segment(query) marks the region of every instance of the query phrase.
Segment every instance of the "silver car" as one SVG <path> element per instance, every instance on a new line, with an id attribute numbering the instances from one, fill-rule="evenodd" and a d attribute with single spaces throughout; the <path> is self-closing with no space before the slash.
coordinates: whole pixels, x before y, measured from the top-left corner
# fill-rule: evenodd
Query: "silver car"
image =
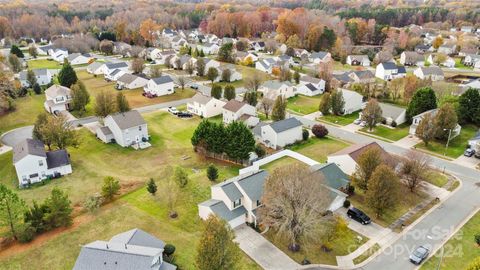
<path id="1" fill-rule="evenodd" d="M 409 258 L 411 262 L 417 265 L 421 264 L 428 256 L 429 254 L 429 249 L 423 246 L 419 246 L 421 247 L 417 247 L 412 253 Z"/>

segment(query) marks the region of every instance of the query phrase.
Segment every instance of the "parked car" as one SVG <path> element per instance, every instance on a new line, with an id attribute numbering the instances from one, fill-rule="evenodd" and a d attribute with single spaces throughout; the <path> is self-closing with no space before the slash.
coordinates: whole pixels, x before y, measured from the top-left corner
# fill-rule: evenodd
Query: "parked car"
<path id="1" fill-rule="evenodd" d="M 356 119 L 356 121 L 355 119 L 353 123 L 356 125 L 358 125 L 362 122 L 361 119 Z"/>
<path id="2" fill-rule="evenodd" d="M 360 124 L 361 127 L 364 127 L 368 124 L 364 121 L 361 121 Z"/>
<path id="3" fill-rule="evenodd" d="M 464 156 L 468 157 L 472 157 L 475 153 L 475 150 L 470 148 L 466 149 L 464 152 Z"/>
<path id="4" fill-rule="evenodd" d="M 200 87 L 196 84 L 191 84 L 190 87 L 195 90 L 198 90 L 199 88 Z"/>
<path id="5" fill-rule="evenodd" d="M 371 223 L 371 219 L 362 211 L 356 208 L 352 207 L 347 211 L 347 216 L 352 219 L 355 220 L 364 225 L 370 224 Z"/>
<path id="6" fill-rule="evenodd" d="M 180 118 L 191 118 L 193 115 L 190 113 L 181 111 L 177 113 L 176 116 Z"/>
<path id="7" fill-rule="evenodd" d="M 169 106 L 171 107 L 168 107 L 167 111 L 170 113 L 174 115 L 177 115 L 179 112 L 176 107 Z"/>
<path id="8" fill-rule="evenodd" d="M 409 257 L 410 261 L 415 264 L 418 265 L 420 264 L 428 257 L 429 253 L 429 249 L 423 246 L 420 246 L 415 249 Z"/>

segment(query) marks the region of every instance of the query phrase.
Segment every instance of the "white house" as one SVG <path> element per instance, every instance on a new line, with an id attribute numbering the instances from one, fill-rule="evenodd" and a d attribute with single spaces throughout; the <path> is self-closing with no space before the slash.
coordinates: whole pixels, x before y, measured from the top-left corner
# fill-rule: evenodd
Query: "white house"
<path id="1" fill-rule="evenodd" d="M 51 71 L 47 69 L 32 69 L 35 75 L 36 81 L 40 86 L 43 86 L 51 83 L 52 81 L 53 75 Z M 30 84 L 27 79 L 27 71 L 21 71 L 19 74 L 19 79 L 22 87 L 30 87 Z"/>
<path id="2" fill-rule="evenodd" d="M 49 44 L 47 45 L 35 47 L 37 48 L 37 52 L 39 56 L 40 55 L 45 56 L 49 54 L 49 50 L 53 49 L 55 48 L 53 44 Z"/>
<path id="3" fill-rule="evenodd" d="M 274 100 L 279 96 L 283 96 L 282 97 L 287 99 L 294 96 L 295 95 L 297 90 L 296 89 L 292 83 L 288 82 L 283 82 L 276 80 L 265 81 L 259 88 L 258 91 L 262 93 L 263 93 L 264 97 Z"/>
<path id="4" fill-rule="evenodd" d="M 54 49 L 50 49 L 49 54 L 53 60 L 54 60 L 60 63 L 63 63 L 65 58 L 68 57 L 68 50 L 64 48 L 52 48 Z"/>
<path id="5" fill-rule="evenodd" d="M 231 228 L 235 228 L 247 222 L 256 224 L 257 220 L 256 209 L 262 205 L 261 201 L 265 180 L 268 174 L 266 171 L 261 170 L 259 171 L 247 173 L 227 180 L 211 187 L 211 199 L 198 204 L 199 215 L 204 221 L 212 214 L 223 219 L 229 224 Z"/>
<path id="6" fill-rule="evenodd" d="M 174 83 L 173 79 L 169 76 L 165 75 L 160 77 L 150 79 L 147 84 L 144 88 L 144 92 L 148 93 L 155 96 L 160 96 L 172 94 L 174 93 Z"/>
<path id="7" fill-rule="evenodd" d="M 307 96 L 314 96 L 322 94 L 324 92 L 324 88 L 325 86 L 323 84 L 323 89 L 321 88 L 319 88 L 315 85 L 311 83 L 302 83 L 298 85 L 297 85 L 296 89 L 298 94 L 304 95 Z"/>
<path id="8" fill-rule="evenodd" d="M 351 114 L 362 109 L 363 103 L 363 96 L 358 93 L 357 92 L 345 89 L 340 89 L 340 88 L 337 90 L 342 92 L 345 103 L 344 108 L 344 114 Z"/>
<path id="9" fill-rule="evenodd" d="M 73 53 L 73 54 L 68 55 L 67 59 L 70 64 L 73 65 L 77 65 L 88 64 L 93 58 L 88 54 Z"/>
<path id="10" fill-rule="evenodd" d="M 212 97 L 206 96 L 200 93 L 196 93 L 187 104 L 187 111 L 193 114 L 197 115 L 201 117 L 208 118 L 216 116 L 222 114 L 223 108 L 225 102 Z"/>
<path id="11" fill-rule="evenodd" d="M 444 62 L 440 63 L 441 65 L 446 67 L 451 68 L 455 67 L 456 63 L 454 59 L 453 58 L 448 56 Z M 426 62 L 432 65 L 436 65 L 436 55 L 432 54 L 430 54 L 427 58 Z"/>
<path id="12" fill-rule="evenodd" d="M 103 66 L 102 74 L 107 75 L 111 74 L 113 71 L 117 70 L 122 71 L 125 73 L 129 73 L 129 66 L 127 62 L 118 62 L 112 63 L 114 62 L 108 62 L 110 63 L 105 63 Z"/>
<path id="13" fill-rule="evenodd" d="M 205 72 L 207 72 L 209 68 L 219 68 L 220 66 L 220 62 L 217 61 L 212 59 L 206 58 L 202 59 L 204 60 L 205 66 Z"/>
<path id="14" fill-rule="evenodd" d="M 273 68 L 276 63 L 276 61 L 272 58 L 265 58 L 267 59 L 262 59 L 258 60 L 255 64 L 255 68 L 261 71 L 271 74 Z"/>
<path id="15" fill-rule="evenodd" d="M 251 48 L 257 52 L 264 51 L 265 49 L 265 42 L 261 41 L 257 41 L 259 42 L 252 42 L 250 46 L 251 46 Z"/>
<path id="16" fill-rule="evenodd" d="M 424 66 L 424 62 L 425 62 L 424 56 L 416 52 L 412 51 L 404 51 L 400 56 L 400 62 L 402 65 L 409 66 Z"/>
<path id="17" fill-rule="evenodd" d="M 99 62 L 97 61 L 92 63 L 87 66 L 87 72 L 91 74 L 98 75 L 104 74 L 103 73 L 104 67 L 106 63 L 104 62 Z"/>
<path id="18" fill-rule="evenodd" d="M 385 151 L 377 142 L 372 142 L 368 144 L 356 144 L 343 149 L 327 157 L 327 163 L 333 163 L 337 165 L 342 171 L 349 175 L 351 175 L 356 171 L 357 163 L 362 154 L 366 151 L 370 149 L 377 149 L 380 153 L 382 161 L 387 164 L 391 164 L 393 160 L 392 156 Z"/>
<path id="19" fill-rule="evenodd" d="M 314 52 L 309 55 L 308 58 L 309 61 L 315 64 L 324 63 L 329 62 L 331 59 L 331 55 L 329 52 L 321 51 L 319 52 Z"/>
<path id="20" fill-rule="evenodd" d="M 386 121 L 388 125 L 390 125 L 394 122 L 395 122 L 397 126 L 402 124 L 406 122 L 406 109 L 400 107 L 385 103 L 379 103 L 379 105 L 382 110 L 382 116 Z"/>
<path id="21" fill-rule="evenodd" d="M 323 94 L 323 92 L 325 89 L 325 82 L 323 79 L 317 78 L 308 75 L 304 75 L 300 77 L 299 82 L 300 86 L 302 84 L 311 84 L 321 91 Z M 297 88 L 297 92 L 300 94 L 302 94 L 298 87 Z M 308 94 L 303 94 L 306 95 Z"/>
<path id="22" fill-rule="evenodd" d="M 236 61 L 246 61 L 248 59 L 252 59 L 250 60 L 254 63 L 258 61 L 258 55 L 255 53 L 251 52 L 247 52 L 237 51 L 236 54 Z"/>
<path id="23" fill-rule="evenodd" d="M 448 55 L 450 55 L 455 54 L 456 50 L 456 45 L 454 44 L 443 44 L 445 45 L 441 45 L 438 49 L 438 53 L 442 53 Z"/>
<path id="24" fill-rule="evenodd" d="M 412 123 L 410 127 L 409 132 L 410 135 L 414 135 L 416 134 L 416 130 L 418 126 L 421 122 L 422 121 L 424 116 L 428 114 L 429 114 L 433 117 L 435 116 L 438 111 L 438 109 L 431 109 L 433 110 L 426 111 L 417 115 L 412 117 Z M 458 123 L 455 128 L 451 131 L 451 138 L 453 138 L 459 135 L 461 131 L 461 127 Z"/>
<path id="25" fill-rule="evenodd" d="M 72 98 L 70 89 L 66 87 L 58 85 L 53 85 L 45 90 L 46 101 L 44 103 L 44 107 L 48 113 L 56 113 L 70 110 L 70 105 Z"/>
<path id="26" fill-rule="evenodd" d="M 463 60 L 464 65 L 469 66 L 474 66 L 476 62 L 480 61 L 480 55 L 476 54 L 467 54 Z"/>
<path id="27" fill-rule="evenodd" d="M 348 75 L 354 82 L 359 83 L 374 83 L 375 81 L 375 76 L 372 71 L 368 70 L 359 70 L 357 71 L 352 71 L 348 72 Z"/>
<path id="28" fill-rule="evenodd" d="M 434 66 L 431 66 L 427 67 L 418 67 L 418 68 L 414 70 L 414 75 L 422 80 L 430 78 L 433 81 L 439 81 L 444 80 L 444 75 L 443 71 L 440 67 Z"/>
<path id="29" fill-rule="evenodd" d="M 123 75 L 119 77 L 116 81 L 117 85 L 116 88 L 119 89 L 131 89 L 142 88 L 146 86 L 149 80 L 143 77 L 127 73 L 124 73 Z"/>
<path id="30" fill-rule="evenodd" d="M 222 81 L 222 75 L 225 70 L 229 70 L 230 72 L 230 77 L 229 82 L 233 82 L 235 81 L 242 80 L 242 74 L 236 70 L 235 65 L 228 64 L 226 65 L 219 65 L 221 66 L 217 67 L 218 73 L 218 75 L 216 79 L 215 78 L 215 82 Z"/>
<path id="31" fill-rule="evenodd" d="M 371 63 L 367 55 L 348 55 L 346 61 L 347 64 L 355 66 L 370 66 L 370 62 Z"/>
<path id="32" fill-rule="evenodd" d="M 15 146 L 13 148 L 13 162 L 19 182 L 19 186 L 23 186 L 35 183 L 40 182 L 46 179 L 57 178 L 64 175 L 72 173 L 72 167 L 71 167 L 69 155 L 66 150 L 59 150 L 46 152 L 43 142 L 33 139 L 25 139 Z"/>
<path id="33" fill-rule="evenodd" d="M 158 49 L 155 48 L 151 53 L 150 56 L 152 60 L 155 60 L 155 63 L 165 65 L 168 58 L 171 57 L 175 56 L 176 54 L 174 50 L 162 51 Z"/>
<path id="34" fill-rule="evenodd" d="M 139 112 L 135 110 L 125 112 L 121 112 L 109 115 L 104 120 L 104 126 L 97 129 L 96 134 L 99 139 L 106 143 L 115 142 L 123 147 L 129 147 L 131 146 L 137 149 L 140 148 L 145 148 L 151 146 L 148 142 L 149 138 L 147 124 Z"/>
<path id="35" fill-rule="evenodd" d="M 246 103 L 241 102 L 234 99 L 232 99 L 225 104 L 222 109 L 223 119 L 223 123 L 228 124 L 234 121 L 244 121 L 249 126 L 253 126 L 257 124 L 259 120 L 256 116 L 256 108 Z M 248 123 L 252 121 L 252 123 Z"/>
<path id="36" fill-rule="evenodd" d="M 256 139 L 268 147 L 275 149 L 282 148 L 286 146 L 302 140 L 302 124 L 297 118 L 293 117 L 267 124 L 262 122 L 257 125 L 253 130 Z"/>
<path id="37" fill-rule="evenodd" d="M 105 80 L 108 81 L 117 81 L 118 79 L 119 78 L 126 73 L 124 70 L 120 69 L 116 69 L 111 72 L 112 73 L 106 74 L 104 76 Z"/>
<path id="38" fill-rule="evenodd" d="M 387 81 L 397 78 L 402 78 L 406 76 L 406 70 L 404 66 L 398 66 L 394 63 L 390 62 L 385 62 L 377 65 L 376 69 L 375 76 L 376 77 L 383 80 L 389 80 Z"/>
<path id="39" fill-rule="evenodd" d="M 204 54 L 208 55 L 217 54 L 220 48 L 218 44 L 212 43 L 205 43 L 198 45 L 198 50 L 203 50 Z"/>

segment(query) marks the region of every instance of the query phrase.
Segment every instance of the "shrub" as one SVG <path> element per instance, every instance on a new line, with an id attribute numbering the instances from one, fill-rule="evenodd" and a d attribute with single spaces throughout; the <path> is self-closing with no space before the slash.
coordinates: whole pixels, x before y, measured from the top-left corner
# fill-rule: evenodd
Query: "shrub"
<path id="1" fill-rule="evenodd" d="M 397 127 L 397 125 L 396 121 L 393 120 L 391 123 L 391 127 L 395 127 L 393 128 Z"/>
<path id="2" fill-rule="evenodd" d="M 343 207 L 348 209 L 350 207 L 351 203 L 349 200 L 345 200 L 343 204 Z"/>
<path id="3" fill-rule="evenodd" d="M 303 129 L 302 133 L 302 137 L 304 141 L 308 140 L 309 136 L 310 135 L 308 130 L 304 129 Z"/>
<path id="4" fill-rule="evenodd" d="M 480 233 L 478 234 L 476 234 L 474 238 L 475 238 L 475 240 L 476 244 L 480 246 Z"/>
<path id="5" fill-rule="evenodd" d="M 85 200 L 84 204 L 84 208 L 90 212 L 94 212 L 102 205 L 104 201 L 103 197 L 99 194 L 94 194 L 96 195 L 90 196 Z"/>
<path id="6" fill-rule="evenodd" d="M 266 153 L 263 147 L 259 144 L 258 143 L 255 147 L 255 153 L 256 153 L 258 157 L 262 157 L 265 156 Z"/>
<path id="7" fill-rule="evenodd" d="M 347 194 L 349 195 L 353 195 L 355 192 L 355 187 L 352 185 L 348 184 L 347 189 Z"/>
<path id="8" fill-rule="evenodd" d="M 323 125 L 319 124 L 315 124 L 312 128 L 312 133 L 318 138 L 322 138 L 328 135 L 328 129 Z"/>
<path id="9" fill-rule="evenodd" d="M 387 120 L 384 118 L 382 118 L 381 123 L 385 125 L 386 123 L 387 125 Z"/>
<path id="10" fill-rule="evenodd" d="M 35 235 L 35 230 L 31 225 L 30 223 L 24 223 L 17 227 L 17 235 L 18 241 L 22 243 L 26 243 L 31 241 L 34 239 Z"/>
<path id="11" fill-rule="evenodd" d="M 219 175 L 218 174 L 218 169 L 212 164 L 208 166 L 207 171 L 207 176 L 210 181 L 215 181 L 217 180 Z"/>
<path id="12" fill-rule="evenodd" d="M 176 249 L 176 247 L 174 245 L 170 244 L 166 244 L 164 247 L 164 251 L 165 255 L 169 256 L 173 255 Z"/>

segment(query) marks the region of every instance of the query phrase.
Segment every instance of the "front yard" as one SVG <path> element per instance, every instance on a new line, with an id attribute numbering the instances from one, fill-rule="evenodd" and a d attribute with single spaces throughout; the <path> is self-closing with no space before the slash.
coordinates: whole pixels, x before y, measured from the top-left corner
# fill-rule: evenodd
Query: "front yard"
<path id="1" fill-rule="evenodd" d="M 37 59 L 33 60 L 30 60 L 27 62 L 29 70 L 30 69 L 39 69 L 43 68 L 50 69 L 61 69 L 62 65 L 63 64 L 58 63 L 58 62 L 51 59 Z"/>
<path id="2" fill-rule="evenodd" d="M 407 124 L 403 124 L 393 128 L 387 127 L 382 125 L 378 125 L 374 128 L 372 132 L 369 131 L 367 127 L 360 129 L 360 131 L 369 134 L 380 137 L 385 138 L 392 141 L 397 141 L 405 137 L 409 134 L 409 127 L 411 127 Z"/>
<path id="3" fill-rule="evenodd" d="M 319 108 L 319 104 L 321 99 L 321 95 L 310 97 L 301 95 L 297 95 L 288 99 L 287 108 L 287 109 L 300 114 L 304 115 L 316 112 Z"/>
<path id="4" fill-rule="evenodd" d="M 439 155 L 444 155 L 451 158 L 457 158 L 462 155 L 465 150 L 467 145 L 467 141 L 475 135 L 478 131 L 478 127 L 471 125 L 463 125 L 461 130 L 460 135 L 450 140 L 447 150 L 446 148 L 446 141 L 440 141 L 436 140 L 429 142 L 429 145 L 427 146 L 422 142 L 414 146 L 417 148 L 429 151 Z"/>
<path id="5" fill-rule="evenodd" d="M 12 129 L 28 125 L 32 125 L 35 122 L 37 115 L 44 111 L 45 111 L 43 104 L 45 100 L 45 96 L 43 94 L 37 95 L 32 94 L 25 97 L 17 98 L 15 101 L 16 109 L 13 111 L 0 116 L 0 134 L 1 134 Z"/>
<path id="6" fill-rule="evenodd" d="M 319 118 L 318 120 L 334 124 L 342 126 L 345 126 L 349 124 L 353 123 L 353 121 L 359 118 L 359 112 L 361 111 L 358 111 L 348 115 L 335 115 L 331 114 L 329 115 L 325 115 Z"/>
<path id="7" fill-rule="evenodd" d="M 321 138 L 321 139 L 315 137 L 311 137 L 308 141 L 299 143 L 287 148 L 297 152 L 317 161 L 323 163 L 327 161 L 327 156 L 334 153 L 339 151 L 344 148 L 350 145 L 346 142 L 330 137 Z"/>

